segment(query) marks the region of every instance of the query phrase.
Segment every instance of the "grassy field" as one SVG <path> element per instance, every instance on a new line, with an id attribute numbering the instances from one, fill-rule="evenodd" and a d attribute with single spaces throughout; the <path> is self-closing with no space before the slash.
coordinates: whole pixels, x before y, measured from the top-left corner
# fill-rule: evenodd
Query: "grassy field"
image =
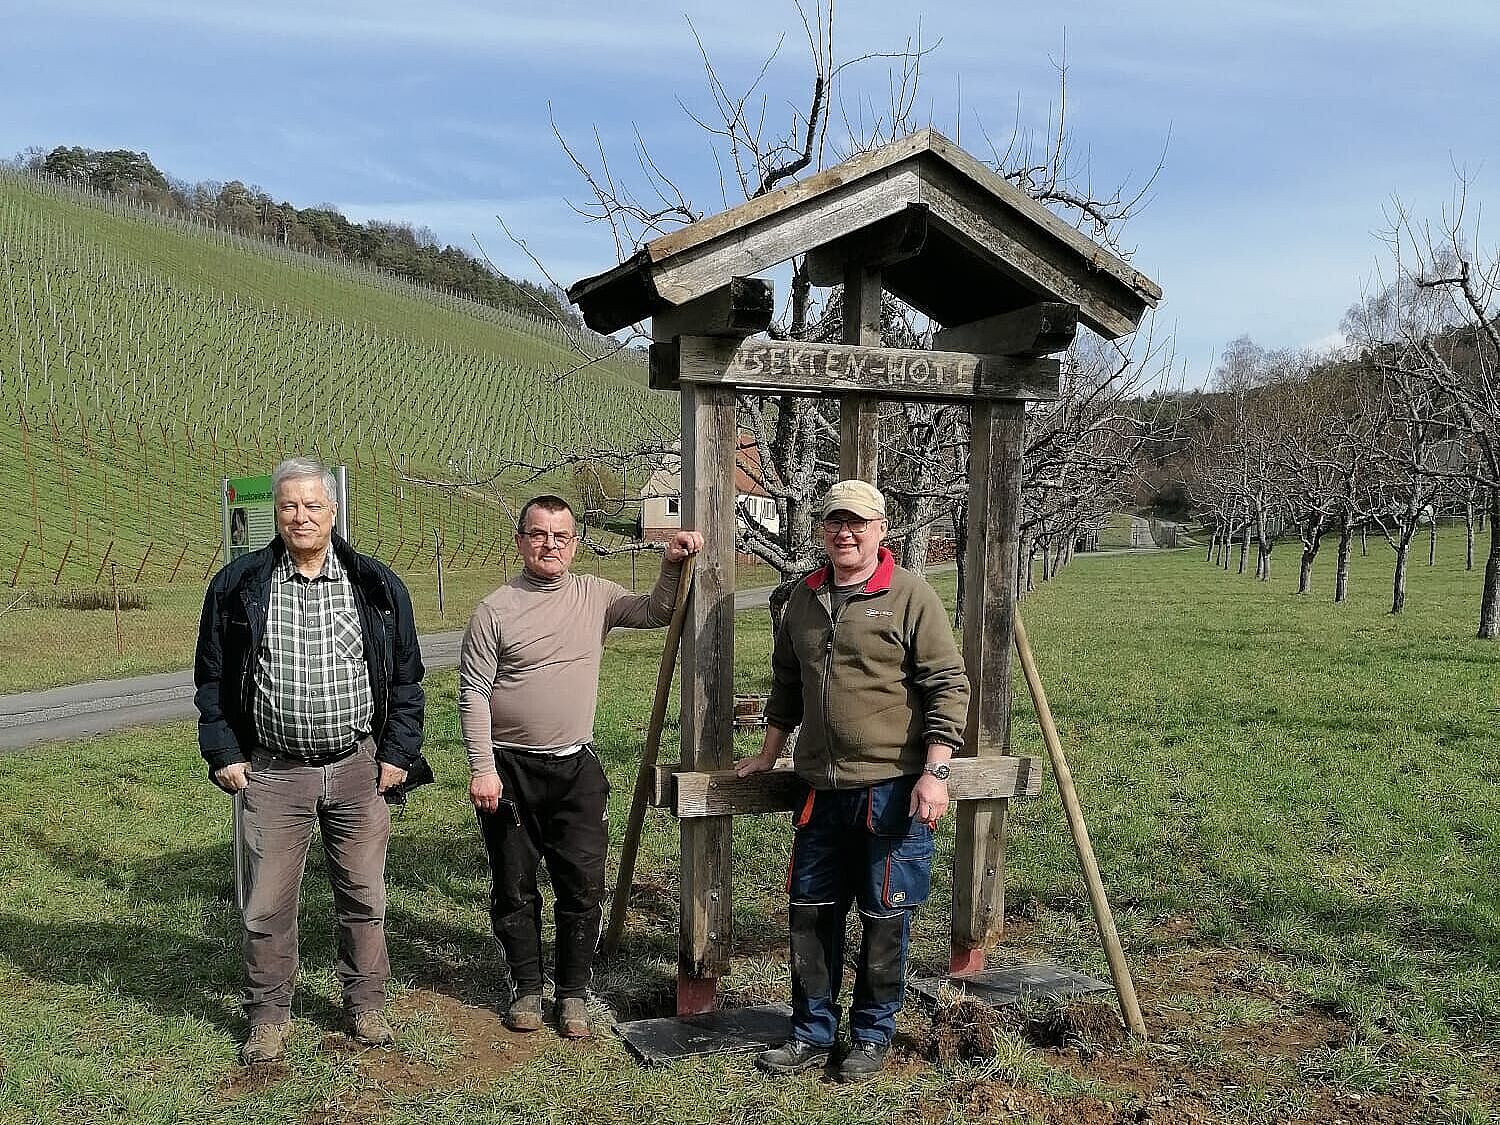
<path id="1" fill-rule="evenodd" d="M 12 591 L 0 588 L 0 694 L 44 689 L 74 683 L 179 670 L 191 665 L 204 594 L 203 586 L 180 583 L 175 586 L 127 587 L 122 597 L 138 599 L 139 607 L 122 611 L 119 648 L 108 588 L 43 587 Z M 439 607 L 435 569 L 402 575 L 412 597 L 418 629 L 423 633 L 462 630 L 478 601 L 517 572 L 513 549 L 492 566 L 445 572 L 443 604 Z M 580 556 L 575 569 L 582 573 L 598 574 L 644 593 L 655 580 L 661 562 L 659 553 L 639 554 L 633 571 L 628 555 Z M 777 573 L 765 565 L 740 564 L 737 577 L 739 589 L 769 586 L 777 582 Z M 81 610 L 60 603 L 81 597 L 101 607 Z M 21 594 L 27 595 L 14 608 L 6 609 Z"/>
<path id="2" fill-rule="evenodd" d="M 984 1021 L 960 1006 L 904 1012 L 891 1072 L 865 1088 L 840 1088 L 813 1076 L 771 1083 L 734 1055 L 642 1070 L 609 1034 L 581 1046 L 505 1032 L 493 1012 L 503 995 L 484 921 L 484 862 L 466 803 L 451 673 L 432 679 L 428 750 L 440 777 L 396 826 L 389 862 L 396 1051 L 358 1051 L 338 1031 L 327 887 L 319 874 L 307 880 L 296 1030 L 287 1065 L 262 1074 L 237 1068 L 238 925 L 229 897 L 228 805 L 204 781 L 188 724 L 0 758 L 0 1078 L 0 1121 L 269 1122 L 861 1122 L 1495 1122 L 1500 1089 L 1500 770 L 1495 646 L 1471 639 L 1478 578 L 1448 565 L 1413 567 L 1407 614 L 1384 615 L 1388 559 L 1376 551 L 1356 564 L 1351 602 L 1333 607 L 1323 567 L 1314 598 L 1296 598 L 1289 564 L 1267 585 L 1212 569 L 1197 552 L 1079 559 L 1023 607 L 1139 988 L 1151 1041 L 1125 1045 L 1098 1005 L 1030 1009 L 1018 1018 Z M 1009 849 L 1007 935 L 996 959 L 1043 958 L 1106 976 L 1056 795 L 1016 806 Z M 786 997 L 784 875 L 789 823 L 767 816 L 736 825 L 734 973 L 724 983 L 728 1003 Z M 676 832 L 661 818 L 648 828 L 623 955 L 597 978 L 599 996 L 626 1017 L 666 1012 L 675 976 Z M 620 825 L 642 733 L 660 637 L 611 640 L 598 728 Z M 917 915 L 914 968 L 932 974 L 946 966 L 951 825 L 942 834 L 934 901 Z M 763 686 L 768 645 L 762 613 L 742 615 L 735 662 L 743 688 Z M 1026 703 L 1015 708 L 1019 749 L 1041 753 Z"/>
<path id="3" fill-rule="evenodd" d="M 220 543 L 220 478 L 266 473 L 287 454 L 312 454 L 350 467 L 352 528 L 381 557 L 412 568 L 440 530 L 452 557 L 483 557 L 516 494 L 540 489 L 520 479 L 513 463 L 547 464 L 563 450 L 628 445 L 644 432 L 676 427 L 675 400 L 644 388 L 644 369 L 634 352 L 602 361 L 558 384 L 559 373 L 580 363 L 556 328 L 271 246 L 163 222 L 139 210 L 106 207 L 20 178 L 0 175 L 0 490 L 0 584 L 98 583 L 109 560 L 152 583 L 189 582 L 209 568 Z M 571 477 L 554 473 L 541 486 L 577 495 Z"/>

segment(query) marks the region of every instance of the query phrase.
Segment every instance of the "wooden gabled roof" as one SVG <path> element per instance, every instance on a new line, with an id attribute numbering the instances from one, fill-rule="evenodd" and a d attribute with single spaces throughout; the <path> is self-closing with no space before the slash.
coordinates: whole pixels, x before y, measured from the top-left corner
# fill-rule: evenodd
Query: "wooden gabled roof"
<path id="1" fill-rule="evenodd" d="M 735 276 L 754 276 L 794 257 L 836 243 L 847 245 L 871 228 L 915 216 L 918 236 L 902 255 L 882 266 L 884 287 L 947 328 L 1046 300 L 1076 305 L 1082 322 L 1110 339 L 1130 333 L 1163 294 L 1158 284 L 1103 248 L 935 131 L 924 130 L 654 240 L 612 270 L 576 282 L 567 292 L 593 330 L 608 333 L 722 288 Z"/>

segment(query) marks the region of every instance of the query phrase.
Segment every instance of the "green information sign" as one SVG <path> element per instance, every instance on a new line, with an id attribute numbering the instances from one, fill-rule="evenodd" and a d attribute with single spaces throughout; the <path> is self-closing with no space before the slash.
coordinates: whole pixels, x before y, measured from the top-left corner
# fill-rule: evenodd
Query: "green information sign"
<path id="1" fill-rule="evenodd" d="M 276 533 L 271 475 L 236 478 L 226 478 L 223 483 L 223 510 L 226 562 L 268 545 Z"/>

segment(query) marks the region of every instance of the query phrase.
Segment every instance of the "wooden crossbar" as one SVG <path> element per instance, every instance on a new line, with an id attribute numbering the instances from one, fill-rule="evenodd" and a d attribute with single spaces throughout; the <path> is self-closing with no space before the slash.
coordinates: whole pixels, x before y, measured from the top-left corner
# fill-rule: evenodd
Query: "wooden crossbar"
<path id="1" fill-rule="evenodd" d="M 804 790 L 787 763 L 780 763 L 775 770 L 739 779 L 733 770 L 699 772 L 683 771 L 676 765 L 657 766 L 651 790 L 651 804 L 670 810 L 680 819 L 793 811 Z M 950 763 L 949 795 L 953 801 L 963 801 L 1035 796 L 1040 793 L 1043 773 L 1040 758 L 1007 755 L 987 758 L 955 758 Z"/>

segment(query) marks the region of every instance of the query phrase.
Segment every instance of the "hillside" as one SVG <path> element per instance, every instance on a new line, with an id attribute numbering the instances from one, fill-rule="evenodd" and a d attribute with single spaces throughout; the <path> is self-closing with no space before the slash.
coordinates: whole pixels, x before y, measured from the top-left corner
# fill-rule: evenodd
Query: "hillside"
<path id="1" fill-rule="evenodd" d="M 198 582 L 212 569 L 220 543 L 219 478 L 266 472 L 285 454 L 308 453 L 350 466 L 352 532 L 361 545 L 404 568 L 430 563 L 433 532 L 441 533 L 453 563 L 478 562 L 496 547 L 506 501 L 521 485 L 501 472 L 507 462 L 622 440 L 675 415 L 667 398 L 646 390 L 640 364 L 621 358 L 593 365 L 559 390 L 555 375 L 578 362 L 560 329 L 368 271 L 171 219 L 110 199 L 22 177 L 0 177 L 0 489 L 0 583 L 94 583 L 113 560 L 126 580 Z"/>

